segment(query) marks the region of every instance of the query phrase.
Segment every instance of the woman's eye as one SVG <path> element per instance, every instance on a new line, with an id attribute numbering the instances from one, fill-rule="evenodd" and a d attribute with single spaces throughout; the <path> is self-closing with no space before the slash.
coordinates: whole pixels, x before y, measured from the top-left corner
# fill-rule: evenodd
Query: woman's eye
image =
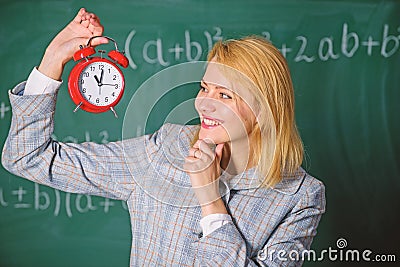
<path id="1" fill-rule="evenodd" d="M 200 87 L 200 91 L 203 92 L 208 92 L 208 91 L 205 87 L 201 86 Z"/>
<path id="2" fill-rule="evenodd" d="M 227 94 L 223 93 L 220 93 L 221 98 L 226 99 L 232 99 L 232 97 Z"/>

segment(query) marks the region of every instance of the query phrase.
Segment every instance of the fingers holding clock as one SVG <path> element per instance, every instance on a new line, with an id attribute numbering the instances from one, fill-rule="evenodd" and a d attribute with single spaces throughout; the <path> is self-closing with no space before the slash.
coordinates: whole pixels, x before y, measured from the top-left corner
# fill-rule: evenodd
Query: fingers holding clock
<path id="1" fill-rule="evenodd" d="M 73 21 L 77 23 L 81 23 L 83 17 L 86 12 L 86 9 L 84 8 L 80 8 L 80 9 L 74 18 Z"/>
<path id="2" fill-rule="evenodd" d="M 84 27 L 88 29 L 93 35 L 95 31 L 100 35 L 102 34 L 103 28 L 98 17 L 93 13 L 86 11 L 86 9 L 85 8 L 81 8 L 75 17 L 72 22 L 79 24 Z"/>
<path id="3" fill-rule="evenodd" d="M 104 28 L 102 24 L 101 24 L 99 19 L 96 15 L 92 14 L 94 15 L 90 17 L 89 22 L 88 28 L 92 33 L 95 36 L 101 36 L 103 34 Z"/>
<path id="4" fill-rule="evenodd" d="M 86 45 L 87 41 L 92 37 L 97 36 L 102 36 L 104 28 L 101 24 L 99 18 L 93 13 L 88 12 L 85 8 L 81 8 L 75 17 L 63 30 L 59 32 L 57 36 L 53 39 L 48 48 L 52 48 L 54 50 L 61 51 L 61 53 L 66 54 L 71 57 L 74 52 L 79 49 L 79 45 Z M 91 43 L 94 46 L 105 43 L 108 43 L 108 39 L 103 37 L 94 39 Z"/>
<path id="5" fill-rule="evenodd" d="M 72 58 L 74 53 L 78 50 L 80 45 L 86 45 L 89 39 L 94 36 L 101 36 L 104 29 L 100 22 L 99 18 L 93 13 L 88 12 L 82 7 L 71 22 L 55 36 L 47 48 L 45 53 L 39 66 L 39 71 L 51 78 L 60 81 L 64 65 Z M 95 46 L 101 44 L 108 43 L 108 39 L 103 37 L 93 39 L 90 45 Z"/>
<path id="6" fill-rule="evenodd" d="M 90 33 L 90 37 L 96 36 L 100 36 L 103 34 L 104 28 L 102 24 L 101 25 L 100 20 L 96 14 L 86 11 L 86 9 L 85 8 L 81 8 L 76 16 L 73 21 L 76 23 L 78 23 L 82 26 L 86 28 Z M 96 46 L 100 44 L 104 44 L 109 42 L 107 38 L 96 38 L 91 42 L 92 46 Z"/>

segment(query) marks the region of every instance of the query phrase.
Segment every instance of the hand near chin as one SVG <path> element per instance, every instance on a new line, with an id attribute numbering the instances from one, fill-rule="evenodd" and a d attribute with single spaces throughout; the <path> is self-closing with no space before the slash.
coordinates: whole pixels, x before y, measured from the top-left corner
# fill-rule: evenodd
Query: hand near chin
<path id="1" fill-rule="evenodd" d="M 203 214 L 204 215 L 211 213 L 227 213 L 219 192 L 219 178 L 221 174 L 221 169 L 220 165 L 222 154 L 224 144 L 219 144 L 215 147 L 215 151 L 211 148 L 215 145 L 202 140 L 198 140 L 190 150 L 187 158 L 186 156 L 184 167 L 185 171 L 189 174 L 193 190 L 202 208 Z"/>

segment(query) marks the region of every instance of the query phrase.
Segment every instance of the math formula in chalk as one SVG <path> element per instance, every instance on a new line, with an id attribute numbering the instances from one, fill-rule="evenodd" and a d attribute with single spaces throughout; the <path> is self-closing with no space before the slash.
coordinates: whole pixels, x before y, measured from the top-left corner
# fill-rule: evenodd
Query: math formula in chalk
<path id="1" fill-rule="evenodd" d="M 11 111 L 11 110 L 10 106 L 5 104 L 4 102 L 0 102 L 0 118 L 1 120 L 6 118 L 5 117 L 6 113 Z"/>
<path id="2" fill-rule="evenodd" d="M 135 29 L 131 30 L 126 39 L 125 44 L 125 53 L 129 60 L 131 69 L 132 68 L 137 70 L 138 66 L 131 51 L 138 49 L 138 45 L 141 46 L 141 54 L 140 56 L 143 61 L 150 64 L 158 64 L 165 67 L 175 63 L 182 62 L 198 61 L 204 59 L 204 53 L 210 51 L 214 43 L 222 39 L 222 29 L 219 27 L 215 27 L 210 31 L 203 31 L 200 36 L 200 40 L 195 40 L 190 30 L 183 30 L 183 37 L 182 41 L 174 40 L 167 45 L 162 37 L 156 35 L 154 39 L 143 41 L 138 44 L 136 40 L 139 39 L 143 40 L 140 33 Z M 199 36 L 197 32 L 195 36 Z"/>
<path id="3" fill-rule="evenodd" d="M 30 186 L 17 186 L 8 191 L 1 187 L 0 188 L 0 208 L 8 208 L 41 211 L 51 211 L 55 217 L 65 213 L 70 219 L 75 214 L 82 214 L 90 212 L 101 212 L 107 214 L 112 208 L 116 208 L 118 205 L 127 211 L 127 206 L 125 202 L 112 200 L 105 198 L 88 196 L 90 195 L 65 193 L 58 190 L 38 185 L 37 183 L 34 183 Z"/>
<path id="4" fill-rule="evenodd" d="M 384 58 L 388 58 L 392 57 L 398 53 L 400 48 L 400 26 L 396 25 L 383 24 L 374 26 L 374 33 L 364 32 L 360 33 L 355 30 L 353 26 L 346 22 L 338 25 L 339 28 L 333 33 L 328 33 L 317 36 L 314 34 L 306 32 L 292 36 L 285 36 L 285 41 L 280 43 L 274 42 L 274 37 L 275 33 L 266 29 L 258 32 L 253 32 L 271 41 L 289 61 L 294 63 L 303 62 L 307 63 L 333 61 L 343 58 L 352 58 L 358 55 L 366 55 L 367 57 L 378 56 Z M 170 29 L 158 29 L 154 36 L 148 37 L 149 33 L 144 34 L 145 30 L 133 29 L 128 33 L 125 42 L 125 50 L 126 54 L 129 59 L 131 68 L 136 69 L 140 68 L 140 64 L 145 64 L 158 65 L 165 67 L 178 63 L 205 60 L 208 53 L 215 42 L 224 39 L 222 27 L 214 27 L 209 30 L 182 30 L 181 35 L 177 36 L 169 37 Z M 240 28 L 236 31 L 240 32 Z"/>

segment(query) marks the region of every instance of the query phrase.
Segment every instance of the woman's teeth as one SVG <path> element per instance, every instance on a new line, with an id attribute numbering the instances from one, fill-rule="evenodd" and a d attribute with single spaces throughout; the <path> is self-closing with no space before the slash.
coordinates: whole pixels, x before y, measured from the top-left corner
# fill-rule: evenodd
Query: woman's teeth
<path id="1" fill-rule="evenodd" d="M 213 126 L 220 125 L 221 123 L 217 121 L 209 119 L 204 118 L 203 121 L 205 125 L 209 126 Z"/>

